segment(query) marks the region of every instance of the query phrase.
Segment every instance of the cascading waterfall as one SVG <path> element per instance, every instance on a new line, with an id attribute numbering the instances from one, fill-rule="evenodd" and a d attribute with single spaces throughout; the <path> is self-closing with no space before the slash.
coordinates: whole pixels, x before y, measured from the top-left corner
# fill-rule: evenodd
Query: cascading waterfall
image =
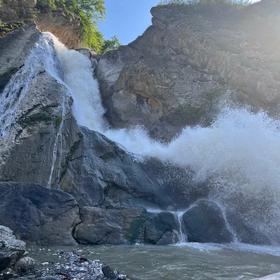
<path id="1" fill-rule="evenodd" d="M 15 119 L 17 116 L 18 111 L 23 100 L 28 92 L 31 83 L 35 76 L 41 71 L 48 71 L 51 75 L 57 79 L 59 79 L 59 74 L 58 70 L 59 66 L 55 59 L 55 55 L 51 39 L 46 35 L 41 37 L 32 50 L 30 54 L 27 58 L 25 62 L 23 67 L 12 77 L 8 84 L 5 88 L 1 95 L 0 100 L 0 138 L 7 137 L 10 131 L 10 127 L 15 123 Z"/>
<path id="2" fill-rule="evenodd" d="M 245 222 L 259 231 L 265 234 L 273 241 L 279 243 L 280 199 L 280 121 L 270 118 L 265 112 L 252 113 L 245 109 L 225 108 L 220 114 L 212 125 L 208 127 L 186 127 L 179 136 L 168 144 L 163 144 L 151 139 L 143 129 L 136 128 L 115 130 L 107 128 L 103 118 L 104 110 L 102 105 L 97 82 L 92 76 L 91 64 L 89 59 L 77 51 L 69 50 L 55 39 L 55 45 L 64 73 L 64 81 L 70 87 L 74 102 L 73 111 L 79 125 L 98 131 L 122 146 L 129 152 L 143 157 L 150 156 L 184 167 L 189 167 L 195 172 L 197 181 L 211 183 L 212 189 L 212 199 L 227 209 L 240 212 Z"/>

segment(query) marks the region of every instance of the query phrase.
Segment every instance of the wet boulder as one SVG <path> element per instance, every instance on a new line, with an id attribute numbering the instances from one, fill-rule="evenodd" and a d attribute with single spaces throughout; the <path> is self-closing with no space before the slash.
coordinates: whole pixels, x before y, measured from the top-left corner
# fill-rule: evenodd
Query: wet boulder
<path id="1" fill-rule="evenodd" d="M 112 244 L 116 245 L 121 244 L 129 244 L 134 243 L 142 239 L 143 226 L 147 218 L 147 213 L 144 209 L 130 208 L 108 209 L 104 209 L 96 207 L 85 207 L 81 209 L 81 218 L 82 222 L 76 227 L 74 234 L 75 238 L 79 243 L 84 244 L 98 245 L 101 244 Z"/>
<path id="2" fill-rule="evenodd" d="M 173 213 L 167 212 L 160 212 L 162 213 L 154 214 L 145 224 L 144 237 L 144 241 L 145 243 L 161 245 L 173 244 L 177 242 L 178 240 L 178 226 L 179 228 L 178 222 L 175 217 Z"/>
<path id="3" fill-rule="evenodd" d="M 24 240 L 36 243 L 42 245 L 75 245 L 76 243 L 72 236 L 73 229 L 79 221 L 79 210 L 76 200 L 70 195 L 58 190 L 53 190 L 33 184 L 9 183 L 0 183 L 0 223 L 11 228 L 18 236 Z"/>
<path id="4" fill-rule="evenodd" d="M 0 272 L 15 265 L 21 258 L 24 255 L 25 251 L 25 242 L 22 241 L 17 239 L 13 232 L 10 228 L 4 226 L 0 226 Z"/>
<path id="5" fill-rule="evenodd" d="M 214 202 L 206 200 L 200 200 L 193 205 L 183 216 L 182 218 L 185 229 L 187 233 L 189 243 L 190 242 L 202 242 L 225 243 L 233 241 L 233 235 L 230 231 L 225 220 L 223 213 L 219 206 Z"/>

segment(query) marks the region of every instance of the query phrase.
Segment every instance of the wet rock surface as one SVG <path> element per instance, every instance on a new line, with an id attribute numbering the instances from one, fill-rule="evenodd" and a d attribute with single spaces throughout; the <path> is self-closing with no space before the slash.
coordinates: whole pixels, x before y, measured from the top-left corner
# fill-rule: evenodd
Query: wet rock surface
<path id="1" fill-rule="evenodd" d="M 107 208 L 130 207 L 138 207 L 142 208 L 149 205 L 158 208 L 179 207 L 184 208 L 195 200 L 204 196 L 209 192 L 207 186 L 197 184 L 193 182 L 193 173 L 189 170 L 182 169 L 159 161 L 154 159 L 141 160 L 137 160 L 133 155 L 129 154 L 119 146 L 104 136 L 98 133 L 81 127 L 80 131 L 77 135 L 77 140 L 71 148 L 61 173 L 60 185 L 62 189 L 72 194 L 81 205 L 103 207 Z"/>
<path id="2" fill-rule="evenodd" d="M 72 236 L 72 231 L 73 229 L 79 221 L 79 210 L 77 202 L 67 193 L 57 190 L 52 190 L 32 184 L 0 183 L 0 223 L 10 227 L 21 239 L 43 245 L 75 245 L 76 243 Z"/>
<path id="3" fill-rule="evenodd" d="M 182 218 L 188 237 L 188 241 L 193 242 L 200 242 L 227 243 L 233 241 L 234 237 L 227 226 L 225 218 L 220 208 L 216 203 L 205 200 L 196 202 L 188 211 L 186 211 Z"/>
<path id="4" fill-rule="evenodd" d="M 5 279 L 38 280 L 64 280 L 68 279 L 91 280 L 129 280 L 130 278 L 107 265 L 102 263 L 97 260 L 90 260 L 85 257 L 81 255 L 82 250 L 70 252 L 57 251 L 52 254 L 57 257 L 58 261 L 52 262 L 45 262 L 41 264 L 32 262 L 32 269 L 28 269 L 31 263 L 30 259 L 26 262 L 29 264 L 24 266 L 25 270 L 21 270 L 15 269 L 1 275 L 1 279 Z M 24 262 L 24 258 L 19 261 Z M 21 264 L 17 264 L 18 266 Z"/>
<path id="5" fill-rule="evenodd" d="M 10 228 L 0 225 L 0 273 L 4 270 L 15 265 L 23 256 L 25 252 L 26 247 L 25 242 L 22 241 L 17 239 Z"/>
<path id="6" fill-rule="evenodd" d="M 39 31 L 36 29 L 35 25 L 27 25 L 10 34 L 9 34 L 0 40 L 0 50 L 1 48 L 0 57 L 0 93 L 4 89 L 13 74 L 14 74 L 23 66 L 26 58 L 34 44 L 38 39 L 39 35 Z"/>

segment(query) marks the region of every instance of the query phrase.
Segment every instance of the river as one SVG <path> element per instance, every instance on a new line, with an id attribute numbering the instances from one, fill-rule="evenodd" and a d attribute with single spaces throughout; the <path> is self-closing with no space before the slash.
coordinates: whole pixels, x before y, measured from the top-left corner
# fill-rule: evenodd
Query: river
<path id="1" fill-rule="evenodd" d="M 192 243 L 186 243 L 182 245 L 168 246 L 148 246 L 144 245 L 132 246 L 85 246 L 74 248 L 69 247 L 49 248 L 31 248 L 30 254 L 42 263 L 46 261 L 50 263 L 60 261 L 59 256 L 56 252 L 59 250 L 65 251 L 80 250 L 79 253 L 91 259 L 98 259 L 114 268 L 128 275 L 133 279 L 144 280 L 157 280 L 161 279 L 170 280 L 193 279 L 197 280 L 224 279 L 253 279 L 276 273 L 280 271 L 280 247 L 270 246 L 256 246 L 237 243 L 228 245 Z M 273 279 L 280 279 L 274 277 Z"/>

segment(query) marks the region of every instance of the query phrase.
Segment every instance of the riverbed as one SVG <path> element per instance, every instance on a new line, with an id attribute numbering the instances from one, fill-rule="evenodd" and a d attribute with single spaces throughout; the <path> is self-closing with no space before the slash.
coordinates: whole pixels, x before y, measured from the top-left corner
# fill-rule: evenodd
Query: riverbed
<path id="1" fill-rule="evenodd" d="M 78 250 L 80 254 L 90 259 L 98 259 L 114 268 L 128 275 L 133 279 L 144 280 L 157 280 L 161 279 L 170 280 L 187 279 L 204 280 L 215 279 L 219 280 L 224 279 L 253 279 L 275 273 L 280 272 L 280 247 L 268 246 L 256 246 L 237 243 L 226 245 L 212 244 L 187 243 L 173 246 L 147 246 L 143 245 L 125 246 L 90 246 L 45 248 L 30 248 L 30 254 L 41 263 L 48 262 L 50 266 L 54 262 L 60 261 L 58 251 L 69 251 Z"/>

